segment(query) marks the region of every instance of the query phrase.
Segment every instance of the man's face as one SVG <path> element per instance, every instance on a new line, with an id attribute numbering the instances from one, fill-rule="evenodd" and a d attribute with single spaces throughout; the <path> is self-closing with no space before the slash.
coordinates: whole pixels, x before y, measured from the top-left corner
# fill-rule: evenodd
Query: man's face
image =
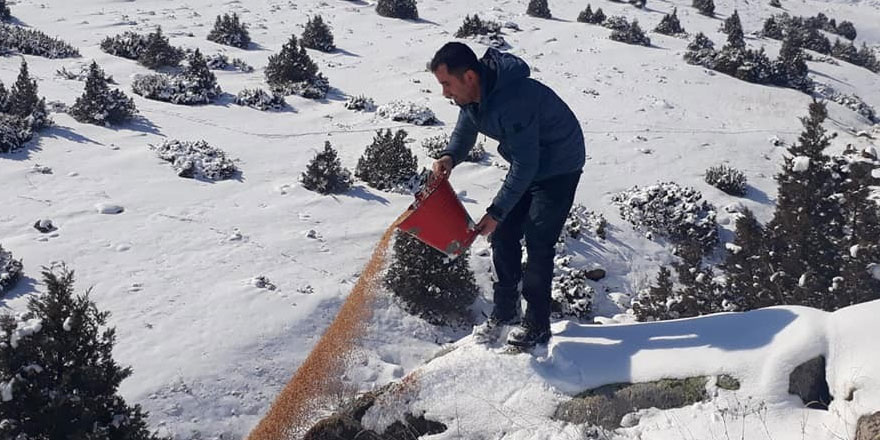
<path id="1" fill-rule="evenodd" d="M 449 72 L 445 64 L 441 64 L 433 73 L 442 87 L 443 96 L 454 101 L 458 105 L 465 105 L 476 101 L 479 95 L 478 82 L 478 78 L 474 71 L 468 70 L 459 77 Z"/>

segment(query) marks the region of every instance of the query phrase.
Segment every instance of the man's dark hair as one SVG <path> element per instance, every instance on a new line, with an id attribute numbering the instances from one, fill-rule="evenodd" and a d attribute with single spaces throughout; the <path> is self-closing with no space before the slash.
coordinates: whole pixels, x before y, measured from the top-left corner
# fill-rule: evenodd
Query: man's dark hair
<path id="1" fill-rule="evenodd" d="M 431 72 L 436 72 L 440 65 L 445 65 L 450 74 L 457 76 L 461 76 L 468 70 L 472 70 L 478 73 L 480 72 L 480 63 L 475 53 L 465 44 L 458 42 L 448 42 L 438 50 L 429 64 L 429 68 Z"/>

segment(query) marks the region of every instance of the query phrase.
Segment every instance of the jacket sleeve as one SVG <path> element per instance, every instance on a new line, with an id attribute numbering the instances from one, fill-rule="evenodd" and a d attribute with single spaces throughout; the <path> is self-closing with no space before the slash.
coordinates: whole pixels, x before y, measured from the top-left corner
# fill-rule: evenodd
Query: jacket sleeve
<path id="1" fill-rule="evenodd" d="M 501 124 L 506 134 L 504 142 L 510 157 L 510 167 L 502 185 L 487 211 L 495 220 L 502 221 L 524 194 L 533 181 L 539 168 L 540 151 L 539 144 L 539 124 L 534 110 L 530 109 L 506 117 L 502 117 Z"/>
<path id="2" fill-rule="evenodd" d="M 476 125 L 466 113 L 464 109 L 461 108 L 455 128 L 452 133 L 448 144 L 446 148 L 440 152 L 440 158 L 444 155 L 450 155 L 453 159 L 455 166 L 464 161 L 476 141 L 478 131 Z"/>

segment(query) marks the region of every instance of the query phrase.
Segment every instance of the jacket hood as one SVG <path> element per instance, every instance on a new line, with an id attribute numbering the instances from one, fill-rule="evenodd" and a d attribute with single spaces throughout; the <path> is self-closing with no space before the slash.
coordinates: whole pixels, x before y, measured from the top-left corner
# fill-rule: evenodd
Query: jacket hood
<path id="1" fill-rule="evenodd" d="M 489 95 L 495 91 L 503 88 L 512 82 L 530 76 L 530 69 L 523 59 L 508 53 L 503 53 L 493 48 L 488 48 L 481 60 L 482 70 L 481 80 L 483 88 L 481 93 L 484 97 Z"/>

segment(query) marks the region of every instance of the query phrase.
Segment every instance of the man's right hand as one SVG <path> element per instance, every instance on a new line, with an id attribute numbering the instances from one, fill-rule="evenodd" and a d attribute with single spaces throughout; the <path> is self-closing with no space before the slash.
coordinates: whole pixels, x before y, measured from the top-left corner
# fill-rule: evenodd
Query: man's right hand
<path id="1" fill-rule="evenodd" d="M 435 178 L 445 179 L 449 177 L 454 166 L 454 161 L 450 155 L 444 155 L 433 163 L 432 171 Z"/>

